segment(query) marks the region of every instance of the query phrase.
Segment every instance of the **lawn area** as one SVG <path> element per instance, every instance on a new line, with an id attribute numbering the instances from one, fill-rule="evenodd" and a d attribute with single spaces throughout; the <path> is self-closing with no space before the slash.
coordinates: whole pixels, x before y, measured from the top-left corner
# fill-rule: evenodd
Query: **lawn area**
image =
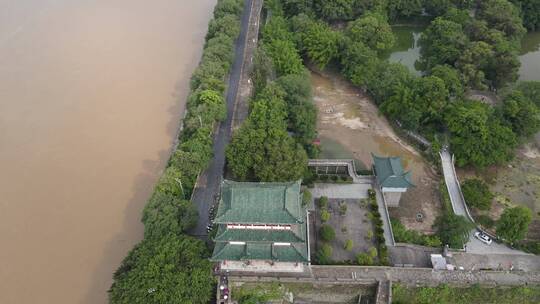
<path id="1" fill-rule="evenodd" d="M 363 301 L 369 300 L 373 301 L 376 292 L 374 286 L 353 284 L 323 284 L 301 283 L 254 283 L 234 282 L 232 285 L 231 296 L 233 301 L 238 301 L 239 304 L 248 303 L 278 303 L 282 304 L 295 303 L 313 303 L 317 304 L 344 303 L 358 303 L 359 297 L 367 298 Z"/>
<path id="2" fill-rule="evenodd" d="M 468 288 L 454 288 L 447 285 L 441 285 L 437 287 L 408 288 L 398 284 L 394 284 L 393 289 L 393 299 L 392 303 L 397 304 L 466 304 L 474 303 L 477 304 L 490 304 L 494 303 L 501 304 L 515 304 L 540 303 L 540 287 L 515 287 L 483 288 L 476 285 Z"/>

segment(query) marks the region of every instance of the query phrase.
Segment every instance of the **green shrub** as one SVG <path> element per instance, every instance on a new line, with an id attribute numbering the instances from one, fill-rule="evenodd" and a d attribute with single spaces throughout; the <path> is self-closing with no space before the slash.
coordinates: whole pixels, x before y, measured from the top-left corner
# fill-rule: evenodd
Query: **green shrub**
<path id="1" fill-rule="evenodd" d="M 476 217 L 476 221 L 481 225 L 486 228 L 493 228 L 495 224 L 495 222 L 490 216 L 486 215 L 480 215 Z"/>
<path id="2" fill-rule="evenodd" d="M 312 199 L 312 195 L 310 191 L 306 189 L 305 189 L 302 196 L 302 206 L 304 206 L 304 207 L 310 204 Z"/>
<path id="3" fill-rule="evenodd" d="M 391 221 L 394 238 L 396 242 L 410 243 L 415 244 L 426 246 L 434 247 L 438 247 L 443 246 L 438 236 L 434 235 L 424 235 L 418 232 L 413 230 L 409 230 L 397 219 L 392 218 Z"/>
<path id="4" fill-rule="evenodd" d="M 353 245 L 354 245 L 352 240 L 348 239 L 348 241 L 347 239 L 344 245 L 344 249 L 347 251 L 352 251 L 353 247 Z"/>
<path id="5" fill-rule="evenodd" d="M 329 225 L 325 224 L 323 224 L 320 229 L 319 232 L 322 240 L 325 241 L 331 241 L 335 239 L 335 232 L 333 228 Z"/>
<path id="6" fill-rule="evenodd" d="M 318 203 L 319 208 L 324 209 L 328 208 L 328 198 L 325 196 L 323 196 L 319 198 Z"/>
<path id="7" fill-rule="evenodd" d="M 508 208 L 504 210 L 502 215 L 497 223 L 497 235 L 508 241 L 512 243 L 520 240 L 524 239 L 527 233 L 529 225 L 532 219 L 532 212 L 527 207 L 518 207 Z"/>
<path id="8" fill-rule="evenodd" d="M 357 261 L 359 265 L 364 265 L 366 266 L 373 265 L 373 258 L 369 255 L 366 253 L 361 253 L 357 255 Z"/>
<path id="9" fill-rule="evenodd" d="M 323 223 L 328 221 L 330 219 L 331 215 L 326 209 L 324 210 L 322 210 L 320 216 L 321 220 Z"/>
<path id="10" fill-rule="evenodd" d="M 318 251 L 316 255 L 316 259 L 319 264 L 329 264 L 332 262 L 331 259 L 332 254 L 333 250 L 331 246 L 330 245 L 325 243 L 321 247 Z"/>
<path id="11" fill-rule="evenodd" d="M 368 254 L 373 258 L 377 257 L 378 253 L 377 255 L 377 249 L 374 247 L 370 247 L 368 251 Z"/>
<path id="12" fill-rule="evenodd" d="M 491 206 L 494 195 L 490 191 L 488 185 L 483 181 L 479 179 L 468 179 L 461 184 L 461 188 L 467 205 L 473 207 L 477 208 L 481 210 L 489 210 Z"/>
<path id="13" fill-rule="evenodd" d="M 339 211 L 340 215 L 344 216 L 347 212 L 347 204 L 345 202 L 341 202 L 339 206 Z"/>

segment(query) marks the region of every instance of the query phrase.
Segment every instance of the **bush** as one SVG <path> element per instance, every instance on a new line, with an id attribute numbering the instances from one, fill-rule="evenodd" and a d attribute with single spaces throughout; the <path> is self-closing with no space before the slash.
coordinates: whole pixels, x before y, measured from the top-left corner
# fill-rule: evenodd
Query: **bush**
<path id="1" fill-rule="evenodd" d="M 487 215 L 480 215 L 476 217 L 476 220 L 479 224 L 488 229 L 491 228 L 493 228 L 496 222 Z"/>
<path id="2" fill-rule="evenodd" d="M 395 241 L 398 242 L 409 243 L 433 247 L 440 247 L 442 244 L 438 236 L 424 235 L 418 232 L 413 230 L 409 230 L 397 219 L 391 219 L 392 228 L 394 235 Z"/>
<path id="3" fill-rule="evenodd" d="M 320 216 L 321 220 L 323 223 L 328 221 L 329 220 L 331 216 L 329 212 L 326 210 L 322 210 Z"/>
<path id="4" fill-rule="evenodd" d="M 349 239 L 347 240 L 346 241 L 344 245 L 344 249 L 347 251 L 352 251 L 353 247 L 353 241 Z"/>
<path id="5" fill-rule="evenodd" d="M 512 207 L 504 210 L 502 215 L 497 224 L 497 235 L 511 243 L 524 239 L 527 233 L 529 225 L 532 219 L 532 214 L 529 208 L 523 207 Z"/>
<path id="6" fill-rule="evenodd" d="M 332 263 L 331 258 L 333 250 L 331 246 L 330 245 L 325 243 L 322 246 L 318 251 L 316 255 L 316 259 L 319 264 L 328 264 Z"/>
<path id="7" fill-rule="evenodd" d="M 341 216 L 344 216 L 347 212 L 347 204 L 345 202 L 341 202 L 339 206 L 339 212 Z"/>
<path id="8" fill-rule="evenodd" d="M 310 204 L 312 199 L 312 195 L 310 191 L 306 189 L 307 190 L 304 190 L 302 198 L 302 206 L 306 207 L 306 206 Z"/>
<path id="9" fill-rule="evenodd" d="M 469 179 L 464 181 L 461 186 L 466 203 L 470 206 L 482 210 L 489 210 L 491 206 L 494 195 L 490 192 L 489 188 L 485 182 L 481 180 L 477 179 Z"/>
<path id="10" fill-rule="evenodd" d="M 324 241 L 331 241 L 335 239 L 335 232 L 333 228 L 329 225 L 326 224 L 322 225 L 319 231 L 321 238 Z"/>
<path id="11" fill-rule="evenodd" d="M 319 198 L 318 203 L 319 208 L 324 209 L 328 208 L 328 198 L 325 196 L 323 196 Z"/>
<path id="12" fill-rule="evenodd" d="M 358 264 L 363 265 L 370 266 L 368 265 L 373 265 L 373 258 L 369 255 L 366 253 L 361 253 L 357 255 L 357 260 Z"/>
<path id="13" fill-rule="evenodd" d="M 377 249 L 374 247 L 370 247 L 368 251 L 369 255 L 373 258 L 377 257 L 378 253 L 377 255 Z"/>

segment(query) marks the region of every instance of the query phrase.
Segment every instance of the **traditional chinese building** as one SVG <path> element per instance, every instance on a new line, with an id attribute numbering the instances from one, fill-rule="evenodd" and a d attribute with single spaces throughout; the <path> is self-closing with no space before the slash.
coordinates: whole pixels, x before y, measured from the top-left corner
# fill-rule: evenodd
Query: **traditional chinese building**
<path id="1" fill-rule="evenodd" d="M 307 217 L 307 210 L 301 206 L 300 181 L 284 183 L 263 183 L 235 182 L 226 180 L 222 183 L 220 202 L 214 223 L 218 225 L 214 250 L 211 260 L 219 262 L 222 270 L 263 271 L 285 272 L 290 271 L 303 271 L 305 266 L 309 264 L 309 255 Z"/>
<path id="2" fill-rule="evenodd" d="M 372 154 L 373 160 L 373 170 L 378 186 L 380 187 L 388 207 L 395 207 L 399 206 L 399 203 L 402 193 L 406 192 L 408 188 L 415 187 L 411 180 L 411 172 L 406 172 L 404 171 L 400 157 L 380 157 Z"/>

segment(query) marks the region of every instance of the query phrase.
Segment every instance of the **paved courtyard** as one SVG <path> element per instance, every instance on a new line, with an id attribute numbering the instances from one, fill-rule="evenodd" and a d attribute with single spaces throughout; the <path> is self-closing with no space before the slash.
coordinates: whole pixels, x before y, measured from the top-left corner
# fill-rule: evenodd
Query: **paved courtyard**
<path id="1" fill-rule="evenodd" d="M 320 183 L 316 183 L 313 189 L 310 190 L 314 198 L 325 196 L 329 198 L 344 199 L 360 199 L 367 198 L 368 194 L 367 195 L 368 189 L 372 188 L 371 183 L 366 183 L 342 184 Z"/>
<path id="2" fill-rule="evenodd" d="M 366 203 L 360 203 L 358 199 L 329 199 L 328 210 L 332 216 L 326 223 L 334 228 L 336 237 L 332 242 L 327 242 L 333 247 L 332 260 L 337 261 L 345 261 L 349 260 L 354 261 L 358 253 L 367 252 L 370 248 L 376 246 L 373 242 L 373 226 L 368 216 L 368 208 Z M 317 207 L 312 214 L 312 225 L 314 225 L 312 241 L 312 251 L 315 252 L 323 243 L 318 232 L 322 224 L 320 217 L 321 210 Z M 339 208 L 340 203 L 347 205 L 347 211 L 345 215 L 340 215 Z M 353 248 L 349 251 L 345 250 L 344 246 L 347 240 L 353 240 Z M 371 237 L 367 237 L 370 230 L 371 232 Z"/>

